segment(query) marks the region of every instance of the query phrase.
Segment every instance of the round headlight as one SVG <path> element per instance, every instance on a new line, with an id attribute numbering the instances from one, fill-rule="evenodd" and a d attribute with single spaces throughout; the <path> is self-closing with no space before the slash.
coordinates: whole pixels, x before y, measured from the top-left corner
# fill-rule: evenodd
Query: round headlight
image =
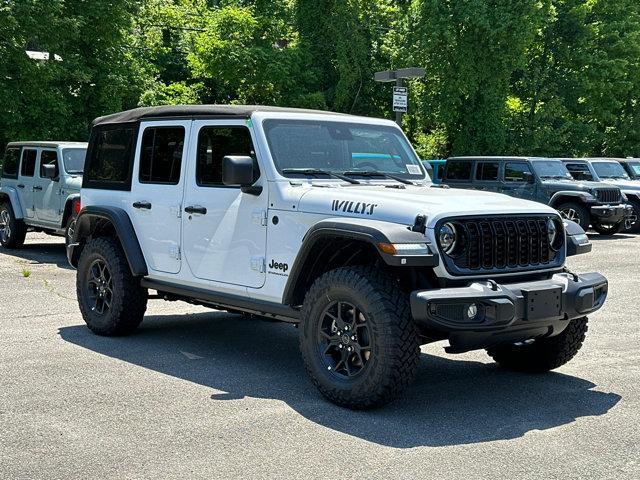
<path id="1" fill-rule="evenodd" d="M 446 223 L 441 226 L 438 235 L 438 241 L 440 246 L 444 253 L 449 254 L 454 250 L 456 243 L 457 237 L 456 230 L 455 226 L 451 223 Z"/>
<path id="2" fill-rule="evenodd" d="M 554 250 L 559 250 L 563 243 L 562 234 L 563 233 L 562 222 L 554 219 L 549 219 L 547 223 L 547 231 L 548 239 L 550 247 Z"/>
<path id="3" fill-rule="evenodd" d="M 549 219 L 547 223 L 547 228 L 548 240 L 550 245 L 553 246 L 557 237 L 557 229 L 555 223 L 553 219 Z"/>

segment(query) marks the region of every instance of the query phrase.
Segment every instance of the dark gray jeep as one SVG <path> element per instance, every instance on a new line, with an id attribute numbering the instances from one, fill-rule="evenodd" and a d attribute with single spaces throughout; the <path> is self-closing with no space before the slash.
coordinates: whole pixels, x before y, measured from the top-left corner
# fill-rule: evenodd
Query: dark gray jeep
<path id="1" fill-rule="evenodd" d="M 585 230 L 591 225 L 599 234 L 608 235 L 616 233 L 623 227 L 625 220 L 630 214 L 623 195 L 619 188 L 601 183 L 575 180 L 562 161 L 552 159 L 532 157 L 452 157 L 447 160 L 443 179 L 443 183 L 455 188 L 467 188 L 498 192 L 511 196 L 547 204 L 557 210 L 566 218 L 575 221 Z"/>

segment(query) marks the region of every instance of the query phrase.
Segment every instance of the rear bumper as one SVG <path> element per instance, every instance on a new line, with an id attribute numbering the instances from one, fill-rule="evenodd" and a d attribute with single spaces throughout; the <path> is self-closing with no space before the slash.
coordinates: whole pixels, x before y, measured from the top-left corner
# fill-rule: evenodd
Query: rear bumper
<path id="1" fill-rule="evenodd" d="M 592 219 L 599 222 L 614 223 L 618 223 L 624 221 L 626 217 L 632 214 L 633 210 L 627 205 L 617 205 L 613 206 L 609 205 L 599 205 L 591 207 L 591 211 Z"/>
<path id="2" fill-rule="evenodd" d="M 411 297 L 411 310 L 414 319 L 419 326 L 447 334 L 451 345 L 449 352 L 461 352 L 494 346 L 500 344 L 518 342 L 545 336 L 553 336 L 562 332 L 570 320 L 587 315 L 601 308 L 607 296 L 608 283 L 605 277 L 597 273 L 589 273 L 577 276 L 567 273 L 560 273 L 547 280 L 510 284 L 498 284 L 491 282 L 476 282 L 466 287 L 412 292 Z"/>

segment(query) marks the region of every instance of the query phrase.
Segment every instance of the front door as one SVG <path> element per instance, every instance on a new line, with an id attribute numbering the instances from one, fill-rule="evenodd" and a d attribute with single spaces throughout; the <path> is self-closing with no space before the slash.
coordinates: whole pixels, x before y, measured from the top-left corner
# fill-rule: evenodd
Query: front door
<path id="1" fill-rule="evenodd" d="M 507 162 L 504 167 L 503 183 L 499 191 L 510 196 L 528 200 L 535 200 L 536 196 L 536 185 L 533 181 L 534 178 L 533 173 L 528 163 L 519 161 Z"/>
<path id="2" fill-rule="evenodd" d="M 257 288 L 265 283 L 265 266 L 267 190 L 258 195 L 243 193 L 240 188 L 225 186 L 222 182 L 222 159 L 228 155 L 252 156 L 256 162 L 256 184 L 266 186 L 266 181 L 259 177 L 257 156 L 251 132 L 244 121 L 232 120 L 204 120 L 194 121 L 191 133 L 185 197 L 183 201 L 183 243 L 186 262 L 192 274 L 199 279 Z"/>
<path id="3" fill-rule="evenodd" d="M 140 126 L 132 183 L 132 202 L 130 206 L 131 218 L 138 236 L 149 270 L 175 274 L 181 270 L 181 205 L 184 188 L 184 172 L 185 166 L 184 157 L 186 140 L 189 136 L 192 121 L 160 121 L 144 123 Z"/>
<path id="4" fill-rule="evenodd" d="M 34 187 L 34 177 L 38 155 L 38 149 L 23 148 L 20 169 L 18 177 L 17 188 L 18 194 L 24 213 L 27 218 L 35 218 Z"/>
<path id="5" fill-rule="evenodd" d="M 60 185 L 59 180 L 59 162 L 57 149 L 42 149 L 40 155 L 40 159 L 38 171 L 34 178 L 34 198 L 36 214 L 38 220 L 49 223 L 53 225 L 60 226 L 62 221 Z M 44 176 L 44 170 L 43 165 L 54 165 L 57 173 L 55 181 Z"/>

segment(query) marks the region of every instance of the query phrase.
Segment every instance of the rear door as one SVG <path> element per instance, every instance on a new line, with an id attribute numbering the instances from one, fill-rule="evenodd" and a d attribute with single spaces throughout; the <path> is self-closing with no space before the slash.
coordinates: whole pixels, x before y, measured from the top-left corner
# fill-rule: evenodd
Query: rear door
<path id="1" fill-rule="evenodd" d="M 135 158 L 131 200 L 129 211 L 149 269 L 154 271 L 175 274 L 181 270 L 181 206 L 184 188 L 184 177 L 186 141 L 189 137 L 192 121 L 182 120 L 143 123 L 140 127 Z"/>
<path id="2" fill-rule="evenodd" d="M 477 161 L 474 180 L 474 189 L 498 192 L 501 185 L 499 179 L 500 162 L 496 161 Z"/>
<path id="3" fill-rule="evenodd" d="M 37 148 L 33 148 L 25 147 L 22 152 L 20 168 L 18 176 L 17 189 L 18 193 L 25 217 L 30 218 L 35 218 L 34 187 L 34 178 L 39 152 Z"/>
<path id="4" fill-rule="evenodd" d="M 222 182 L 222 159 L 228 155 L 252 156 L 258 172 L 258 159 L 251 131 L 243 120 L 202 120 L 194 122 L 191 134 L 187 179 L 183 207 L 183 236 L 184 254 L 188 267 L 195 278 L 207 281 L 213 281 L 247 287 L 259 288 L 263 286 L 266 278 L 266 261 L 265 256 L 266 244 L 268 195 L 266 187 L 259 196 L 242 192 L 239 187 L 227 187 Z M 266 186 L 266 182 L 257 173 L 256 180 L 258 185 Z"/>
<path id="5" fill-rule="evenodd" d="M 61 199 L 59 179 L 60 174 L 58 153 L 56 149 L 47 149 L 41 149 L 40 156 L 40 160 L 37 175 L 34 176 L 34 197 L 36 217 L 40 220 L 60 227 L 62 219 L 61 208 Z M 44 165 L 54 165 L 56 169 L 56 181 L 52 180 L 44 176 Z"/>

